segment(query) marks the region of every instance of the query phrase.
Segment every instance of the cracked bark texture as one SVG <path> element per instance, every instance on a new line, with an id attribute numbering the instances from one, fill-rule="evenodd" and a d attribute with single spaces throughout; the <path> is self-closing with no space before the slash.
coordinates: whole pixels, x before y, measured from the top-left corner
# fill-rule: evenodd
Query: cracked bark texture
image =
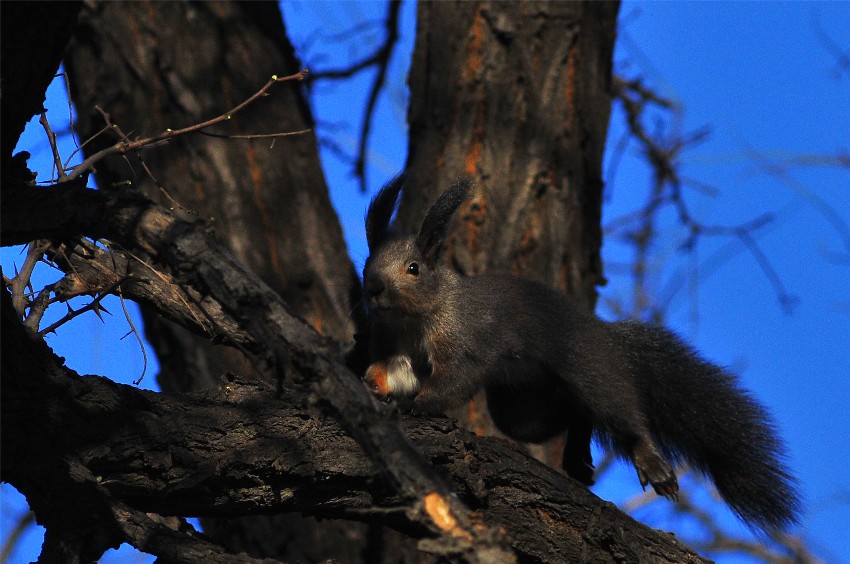
<path id="1" fill-rule="evenodd" d="M 4 343 L 21 353 L 3 356 L 3 450 L 17 455 L 14 461 L 3 463 L 4 478 L 25 491 L 42 523 L 48 527 L 48 537 L 57 537 L 56 551 L 41 556 L 48 562 L 76 549 L 82 561 L 98 557 L 98 552 L 127 541 L 164 557 L 196 562 L 201 554 L 213 561 L 252 561 L 246 554 L 225 555 L 202 539 L 179 533 L 180 524 L 150 515 L 230 515 L 295 510 L 324 517 L 388 523 L 414 537 L 421 536 L 423 523 L 395 503 L 396 493 L 375 477 L 374 463 L 345 430 L 318 407 L 303 409 L 302 391 L 291 390 L 276 398 L 267 384 L 231 378 L 218 390 L 175 395 L 151 393 L 94 376 L 81 377 L 67 368 L 42 342 L 19 325 L 5 291 L 2 297 Z M 505 529 L 522 561 L 702 561 L 673 538 L 637 523 L 610 504 L 498 439 L 480 439 L 455 427 L 447 418 L 403 418 L 400 425 L 429 461 L 448 478 L 461 500 L 477 510 L 480 522 Z M 46 396 L 53 398 L 48 409 L 31 409 Z M 463 561 L 498 562 L 506 560 L 480 558 L 490 550 Z"/>
<path id="2" fill-rule="evenodd" d="M 95 178 L 102 189 L 127 181 L 156 201 L 207 222 L 236 258 L 274 289 L 319 332 L 344 342 L 352 340 L 355 319 L 350 316 L 359 300 L 357 276 L 347 256 L 339 222 L 331 205 L 319 160 L 313 132 L 274 140 L 228 140 L 201 134 L 175 139 L 166 147 L 110 158 L 98 164 Z M 80 139 L 86 139 L 104 127 L 104 119 L 97 107 L 108 113 L 112 122 L 133 138 L 198 123 L 228 111 L 259 89 L 273 75 L 284 76 L 300 70 L 276 3 L 217 3 L 96 2 L 87 4 L 65 58 L 73 100 L 80 116 L 77 125 Z M 207 388 L 227 366 L 244 369 L 244 364 L 217 359 L 218 350 L 187 339 L 178 330 L 147 317 L 148 334 L 165 366 L 160 377 L 162 388 L 175 391 Z M 312 128 L 312 116 L 296 82 L 276 85 L 269 95 L 208 132 L 216 134 L 237 135 L 297 131 Z M 96 138 L 86 149 L 87 156 L 117 140 L 113 133 Z M 145 172 L 144 163 L 156 182 Z"/>
<path id="3" fill-rule="evenodd" d="M 574 296 L 589 312 L 596 306 L 596 286 L 605 283 L 599 252 L 601 244 L 602 160 L 612 98 L 611 75 L 618 2 L 481 2 L 441 3 L 421 2 L 419 6 L 416 45 L 410 76 L 410 154 L 407 168 L 412 189 L 403 194 L 397 221 L 405 229 L 415 233 L 428 206 L 448 183 L 465 174 L 476 182 L 474 196 L 457 214 L 443 259 L 465 274 L 502 273 L 538 280 Z M 499 434 L 489 417 L 481 395 L 466 408 L 452 413 L 479 434 Z M 560 463 L 563 439 L 555 439 L 546 445 L 531 447 L 536 456 L 557 467 Z"/>
<path id="4" fill-rule="evenodd" d="M 339 222 L 332 207 L 318 157 L 315 135 L 311 133 L 273 140 L 229 140 L 201 135 L 175 139 L 166 147 L 108 159 L 97 166 L 97 185 L 107 187 L 129 180 L 145 194 L 170 207 L 183 207 L 187 216 L 205 220 L 236 258 L 277 292 L 318 331 L 343 342 L 352 341 L 358 320 L 359 280 L 347 254 Z M 105 125 L 98 105 L 122 131 L 136 137 L 197 123 L 228 111 L 255 92 L 273 75 L 284 76 L 300 70 L 276 2 L 163 3 L 159 2 L 87 3 L 65 57 L 72 97 L 79 114 L 78 133 L 85 140 Z M 145 335 L 154 348 L 161 367 L 158 382 L 165 391 L 203 390 L 215 385 L 223 372 L 253 374 L 255 367 L 236 350 L 213 345 L 144 308 Z M 206 522 L 207 531 L 220 531 L 234 548 L 258 554 L 283 554 L 296 558 L 324 559 L 335 555 L 319 551 L 319 547 L 339 545 L 354 532 L 364 544 L 367 532 L 362 526 L 320 526 L 289 515 L 270 525 L 255 517 L 249 525 Z M 270 94 L 209 133 L 237 135 L 299 131 L 313 127 L 311 113 L 297 83 L 276 84 Z M 104 135 L 86 149 L 87 156 L 115 141 L 114 135 Z M 290 529 L 291 535 L 273 535 L 279 529 Z"/>

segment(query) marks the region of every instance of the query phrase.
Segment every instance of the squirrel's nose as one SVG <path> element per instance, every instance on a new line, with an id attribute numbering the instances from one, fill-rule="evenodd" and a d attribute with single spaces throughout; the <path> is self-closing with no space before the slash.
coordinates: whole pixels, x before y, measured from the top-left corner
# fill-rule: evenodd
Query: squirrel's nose
<path id="1" fill-rule="evenodd" d="M 366 288 L 367 294 L 371 297 L 375 297 L 379 295 L 385 291 L 385 285 L 380 279 L 369 277 L 366 282 Z"/>

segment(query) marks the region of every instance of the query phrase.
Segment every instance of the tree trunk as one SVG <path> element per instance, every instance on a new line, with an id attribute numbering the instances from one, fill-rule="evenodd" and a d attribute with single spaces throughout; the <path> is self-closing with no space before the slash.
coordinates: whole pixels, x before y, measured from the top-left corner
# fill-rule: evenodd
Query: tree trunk
<path id="1" fill-rule="evenodd" d="M 223 139 L 200 134 L 170 140 L 168 148 L 153 148 L 136 155 L 113 156 L 98 165 L 96 177 L 101 188 L 128 181 L 161 204 L 182 209 L 209 223 L 238 259 L 283 296 L 301 316 L 322 333 L 344 342 L 351 340 L 355 324 L 349 314 L 358 300 L 358 283 L 329 197 L 318 157 L 315 135 L 311 132 L 277 139 Z M 105 125 L 97 106 L 109 114 L 111 122 L 133 138 L 198 123 L 226 112 L 252 95 L 273 75 L 283 76 L 297 72 L 300 66 L 287 39 L 279 9 L 275 3 L 102 3 L 85 11 L 65 59 L 78 116 L 77 129 L 81 139 L 88 139 Z M 234 115 L 232 119 L 205 132 L 218 135 L 241 135 L 299 131 L 313 128 L 312 118 L 297 81 L 275 85 L 267 96 Z M 215 377 L 222 369 L 213 362 L 196 360 L 197 354 L 185 354 L 192 373 L 212 372 Z M 86 149 L 88 155 L 116 141 L 114 133 L 98 137 Z M 199 382 L 172 383 L 173 374 L 163 371 L 164 389 L 197 387 Z"/>
<path id="2" fill-rule="evenodd" d="M 127 181 L 161 204 L 207 222 L 236 258 L 262 279 L 319 332 L 343 342 L 351 342 L 359 316 L 359 282 L 345 246 L 339 222 L 332 207 L 319 160 L 315 135 L 311 132 L 274 139 L 225 139 L 199 134 L 177 138 L 166 146 L 106 159 L 97 165 L 96 179 L 102 190 Z M 91 138 L 105 125 L 103 110 L 121 131 L 134 138 L 197 124 L 229 111 L 256 92 L 272 75 L 285 76 L 300 70 L 276 3 L 99 2 L 87 5 L 65 59 L 79 120 L 76 127 L 80 140 Z M 260 516 L 228 521 L 204 520 L 205 530 L 231 549 L 256 555 L 318 560 L 355 558 L 367 536 L 367 528 L 360 524 L 319 525 L 294 513 L 271 518 Z M 157 379 L 163 391 L 182 392 L 213 388 L 226 371 L 250 377 L 255 367 L 236 349 L 215 345 L 143 308 L 146 336 L 156 352 L 161 369 Z M 297 81 L 274 85 L 268 96 L 242 110 L 225 123 L 205 130 L 216 135 L 244 135 L 304 131 L 313 127 L 313 118 Z M 88 156 L 117 141 L 115 132 L 95 138 L 85 149 Z"/>
<path id="3" fill-rule="evenodd" d="M 611 67 L 619 3 L 581 2 L 424 2 L 419 5 L 416 47 L 409 81 L 411 89 L 409 175 L 412 189 L 404 193 L 397 221 L 407 230 L 415 231 L 428 206 L 445 186 L 465 174 L 476 180 L 474 198 L 459 210 L 444 258 L 465 274 L 504 273 L 540 280 L 573 296 L 590 312 L 595 306 L 597 285 L 604 283 L 599 252 L 601 243 L 602 160 L 611 104 Z M 498 434 L 486 412 L 486 402 L 480 397 L 454 414 L 479 434 Z M 536 456 L 559 467 L 563 439 L 556 439 L 544 448 L 533 448 Z"/>

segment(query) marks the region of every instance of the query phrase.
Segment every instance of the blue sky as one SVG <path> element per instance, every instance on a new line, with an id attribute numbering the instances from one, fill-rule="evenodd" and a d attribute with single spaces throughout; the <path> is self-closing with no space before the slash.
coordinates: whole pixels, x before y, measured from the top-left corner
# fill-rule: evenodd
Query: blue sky
<path id="1" fill-rule="evenodd" d="M 714 361 L 730 368 L 770 410 L 788 447 L 790 465 L 799 478 L 806 505 L 799 530 L 816 554 L 829 562 L 846 561 L 850 540 L 838 530 L 850 522 L 850 408 L 850 238 L 840 220 L 850 221 L 850 169 L 799 163 L 807 158 L 850 154 L 850 68 L 841 68 L 822 38 L 824 34 L 847 53 L 850 49 L 850 3 L 728 2 L 625 2 L 616 54 L 617 70 L 626 77 L 642 76 L 651 87 L 682 106 L 671 126 L 687 133 L 708 126 L 712 132 L 706 141 L 682 154 L 682 175 L 712 188 L 710 194 L 687 185 L 684 194 L 689 206 L 704 224 L 730 226 L 770 212 L 775 219 L 753 236 L 787 293 L 798 299 L 791 314 L 781 305 L 775 288 L 756 259 L 739 241 L 729 237 L 704 237 L 694 257 L 680 252 L 683 236 L 671 213 L 666 213 L 649 275 L 664 300 L 675 280 L 691 281 L 670 298 L 665 322 Z M 124 383 L 139 377 L 143 358 L 132 338 L 118 340 L 129 330 L 114 299 L 105 324 L 92 315 L 81 316 L 47 339 L 77 372 L 104 374 Z M 284 5 L 290 35 L 314 70 L 344 65 L 369 51 L 368 39 L 357 44 L 323 41 L 361 21 L 380 20 L 385 10 L 383 3 L 292 2 Z M 403 166 L 406 157 L 405 78 L 414 36 L 415 5 L 404 2 L 401 43 L 392 63 L 387 93 L 379 101 L 376 128 L 370 139 L 369 187 L 372 192 Z M 360 267 L 366 256 L 361 217 L 370 196 L 358 193 L 349 163 L 324 152 L 325 170 L 353 258 Z M 628 147 L 611 183 L 602 223 L 606 224 L 642 203 L 651 179 L 634 146 Z M 344 84 L 317 84 L 312 104 L 320 124 L 342 124 L 361 114 L 367 77 Z M 609 284 L 601 290 L 600 315 L 609 316 L 608 301 L 629 299 L 629 281 L 615 266 L 629 260 L 627 249 L 610 237 L 602 246 Z M 593 489 L 599 496 L 620 503 L 640 492 L 632 469 L 618 466 Z M 635 512 L 638 518 L 660 528 L 682 527 L 661 499 Z M 31 167 L 49 176 L 49 154 L 34 147 L 43 143 L 35 120 L 19 146 L 35 155 Z M 23 509 L 21 498 L 7 485 L 2 485 L 2 540 Z M 68 115 L 61 84 L 53 84 L 47 105 L 54 128 Z M 360 128 L 355 124 L 319 132 L 352 151 Z M 36 530 L 29 534 L 11 562 L 27 561 L 37 556 L 41 540 Z M 4 274 L 24 259 L 16 249 L 2 249 Z M 610 139 L 618 139 L 623 131 L 622 113 L 613 109 Z M 155 386 L 156 361 L 151 360 L 142 387 Z M 104 557 L 104 562 L 128 561 L 125 551 Z M 734 531 L 739 525 L 727 515 L 723 523 Z M 381 26 L 376 24 L 371 40 L 381 40 Z"/>

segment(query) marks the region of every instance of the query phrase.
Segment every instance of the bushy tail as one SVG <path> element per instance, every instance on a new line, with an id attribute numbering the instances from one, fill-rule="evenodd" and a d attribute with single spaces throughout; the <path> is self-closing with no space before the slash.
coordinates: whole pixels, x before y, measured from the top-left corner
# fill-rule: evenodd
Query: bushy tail
<path id="1" fill-rule="evenodd" d="M 701 358 L 675 335 L 664 329 L 631 322 L 615 323 L 627 343 L 630 361 L 643 394 L 652 434 L 665 455 L 674 463 L 685 462 L 712 478 L 721 496 L 748 525 L 766 532 L 781 529 L 797 520 L 800 503 L 795 480 L 784 465 L 784 448 L 765 409 L 739 386 L 735 377 Z"/>

